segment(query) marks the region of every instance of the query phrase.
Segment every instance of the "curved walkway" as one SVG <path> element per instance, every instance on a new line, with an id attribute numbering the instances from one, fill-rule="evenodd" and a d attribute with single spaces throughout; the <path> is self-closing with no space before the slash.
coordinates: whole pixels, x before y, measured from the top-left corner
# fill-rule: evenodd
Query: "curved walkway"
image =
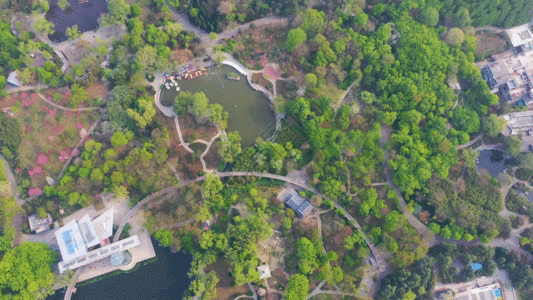
<path id="1" fill-rule="evenodd" d="M 94 107 L 78 108 L 74 108 L 74 109 L 62 106 L 53 102 L 48 99 L 43 95 L 39 92 L 35 93 L 45 102 L 50 105 L 58 109 L 68 111 L 86 111 L 97 110 L 101 108 L 99 107 Z"/>
<path id="2" fill-rule="evenodd" d="M 388 163 L 390 159 L 389 155 L 389 151 L 385 150 L 384 152 L 385 156 L 385 160 L 383 162 L 383 166 L 386 177 L 390 187 L 394 189 L 399 200 L 402 211 L 404 215 L 412 226 L 421 234 L 423 239 L 426 243 L 428 247 L 430 247 L 438 243 L 435 234 L 426 226 L 417 219 L 409 210 L 402 195 L 399 187 L 394 183 L 393 179 L 393 175 Z M 388 128 L 383 123 L 382 126 L 380 144 L 381 148 L 385 149 L 385 144 L 389 141 L 388 132 Z"/>
<path id="3" fill-rule="evenodd" d="M 17 185 L 16 180 L 13 174 L 10 166 L 7 160 L 0 153 L 0 159 L 4 161 L 5 167 L 5 172 L 7 176 L 7 180 L 10 184 L 17 204 L 22 206 L 25 202 L 25 200 L 20 198 L 20 194 L 18 193 L 18 189 Z"/>
<path id="4" fill-rule="evenodd" d="M 47 89 L 48 87 L 48 85 L 40 84 L 33 86 L 28 86 L 12 87 L 14 88 L 9 87 L 5 89 L 8 94 L 15 93 L 21 91 L 27 91 L 41 89 Z"/>
<path id="5" fill-rule="evenodd" d="M 483 136 L 483 134 L 479 134 L 475 139 L 465 144 L 460 145 L 456 146 L 456 150 L 459 150 L 468 147 L 481 140 Z"/>

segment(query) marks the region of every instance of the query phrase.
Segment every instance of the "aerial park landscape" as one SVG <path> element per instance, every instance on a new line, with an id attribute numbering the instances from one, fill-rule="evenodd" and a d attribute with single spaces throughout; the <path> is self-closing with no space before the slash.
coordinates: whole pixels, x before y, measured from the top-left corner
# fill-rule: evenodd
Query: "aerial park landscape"
<path id="1" fill-rule="evenodd" d="M 533 192 L 533 91 L 533 41 L 531 3 L 509 1 L 418 1 L 347 0 L 319 1 L 242 0 L 138 1 L 13 0 L 0 3 L 0 299 L 290 299 L 529 299 L 533 293 Z"/>

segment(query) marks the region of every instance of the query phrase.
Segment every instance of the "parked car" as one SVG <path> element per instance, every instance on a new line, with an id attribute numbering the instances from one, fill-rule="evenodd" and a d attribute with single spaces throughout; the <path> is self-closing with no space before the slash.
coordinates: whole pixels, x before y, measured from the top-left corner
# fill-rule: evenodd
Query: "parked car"
<path id="1" fill-rule="evenodd" d="M 529 151 L 532 151 L 533 153 L 533 145 L 530 144 L 529 147 Z"/>
<path id="2" fill-rule="evenodd" d="M 526 132 L 527 136 L 530 136 L 531 134 L 531 130 L 529 130 Z"/>

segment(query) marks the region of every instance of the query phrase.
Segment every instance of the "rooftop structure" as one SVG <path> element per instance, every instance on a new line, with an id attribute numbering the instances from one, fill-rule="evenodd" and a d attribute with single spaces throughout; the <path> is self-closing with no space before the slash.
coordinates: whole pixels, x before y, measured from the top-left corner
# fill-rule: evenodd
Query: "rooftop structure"
<path id="1" fill-rule="evenodd" d="M 257 266 L 257 271 L 258 269 L 260 279 L 270 278 L 271 276 L 270 269 L 268 264 L 264 265 L 262 265 L 258 267 Z"/>
<path id="2" fill-rule="evenodd" d="M 87 248 L 95 246 L 99 244 L 107 238 L 112 235 L 113 221 L 113 216 L 114 210 L 110 209 L 92 221 L 87 213 L 79 221 L 73 220 L 68 223 L 54 232 L 61 254 L 63 260 L 63 264 L 71 265 L 70 263 L 78 261 L 87 254 Z M 78 265 L 77 263 L 72 265 Z"/>
<path id="3" fill-rule="evenodd" d="M 72 220 L 64 226 L 57 230 L 55 232 L 56 239 L 63 259 L 63 261 L 71 261 L 87 253 L 86 248 L 87 248 L 83 239 L 76 220 Z"/>
<path id="4" fill-rule="evenodd" d="M 19 87 L 21 85 L 20 81 L 17 76 L 17 71 L 13 71 L 8 75 L 7 82 L 8 83 L 14 86 Z"/>
<path id="5" fill-rule="evenodd" d="M 288 206 L 291 207 L 300 218 L 304 217 L 310 213 L 313 207 L 312 206 L 307 200 L 298 194 L 295 190 L 291 190 L 287 195 L 285 201 Z"/>
<path id="6" fill-rule="evenodd" d="M 519 47 L 523 45 L 529 45 L 530 48 L 533 41 L 533 34 L 530 29 L 528 24 L 524 24 L 519 26 L 511 28 L 506 30 L 507 35 L 508 35 L 510 40 L 513 47 Z"/>
<path id="7" fill-rule="evenodd" d="M 533 52 L 528 53 L 524 53 L 490 63 L 481 69 L 481 73 L 483 78 L 487 83 L 492 93 L 500 93 L 503 98 L 508 101 L 514 102 L 521 99 L 527 102 L 533 99 L 531 91 L 533 74 Z"/>
<path id="8" fill-rule="evenodd" d="M 49 215 L 48 213 L 46 218 L 39 218 L 35 213 L 34 215 L 30 215 L 28 218 L 29 226 L 30 224 L 30 229 L 33 233 L 34 230 L 37 234 L 38 233 L 49 230 L 49 228 L 52 223 L 52 218 L 50 214 Z"/>
<path id="9" fill-rule="evenodd" d="M 533 130 L 533 111 L 528 111 L 524 112 L 518 112 L 506 114 L 502 117 L 507 121 L 508 128 L 505 130 L 509 130 L 508 134 L 515 135 L 529 130 Z"/>
<path id="10" fill-rule="evenodd" d="M 529 28 L 528 24 L 525 24 L 505 30 L 513 46 L 512 56 L 503 58 L 493 62 L 481 68 L 482 76 L 494 94 L 499 93 L 502 98 L 511 102 L 520 101 L 526 103 L 533 101 L 532 85 L 533 71 L 533 34 Z"/>
<path id="11" fill-rule="evenodd" d="M 112 235 L 113 227 L 113 222 L 114 212 L 113 208 L 111 208 L 96 218 L 92 221 L 92 224 L 96 233 L 96 235 L 101 242 Z"/>
<path id="12" fill-rule="evenodd" d="M 94 262 L 110 256 L 115 254 L 132 248 L 140 245 L 140 238 L 136 235 L 131 237 L 127 238 L 100 248 L 86 253 L 78 257 L 74 260 L 60 262 L 58 265 L 60 273 L 62 273 L 68 269 L 72 270 L 80 267 Z"/>
<path id="13" fill-rule="evenodd" d="M 473 289 L 469 292 L 471 293 L 472 299 L 495 300 L 502 299 L 502 293 L 499 284 L 495 284 L 489 285 Z"/>

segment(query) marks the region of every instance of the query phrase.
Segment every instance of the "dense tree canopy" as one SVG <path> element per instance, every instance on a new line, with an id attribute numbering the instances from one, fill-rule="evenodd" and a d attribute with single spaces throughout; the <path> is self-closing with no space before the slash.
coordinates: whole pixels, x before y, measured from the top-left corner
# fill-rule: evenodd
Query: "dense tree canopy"
<path id="1" fill-rule="evenodd" d="M 49 295 L 55 292 L 52 286 L 55 280 L 54 274 L 51 267 L 55 264 L 57 257 L 56 252 L 50 249 L 48 245 L 41 243 L 24 242 L 20 245 L 12 249 L 6 251 L 0 262 L 0 290 L 1 293 L 10 293 L 16 297 L 20 297 L 20 299 L 27 299 L 36 298 L 40 295 Z"/>

